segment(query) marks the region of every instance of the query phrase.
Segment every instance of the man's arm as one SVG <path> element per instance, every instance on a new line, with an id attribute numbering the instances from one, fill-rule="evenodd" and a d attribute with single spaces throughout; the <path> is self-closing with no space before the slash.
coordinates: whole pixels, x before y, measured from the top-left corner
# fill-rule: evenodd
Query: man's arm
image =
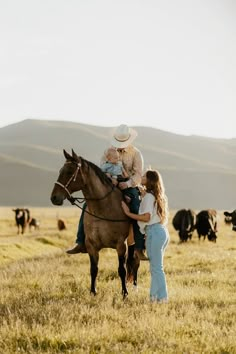
<path id="1" fill-rule="evenodd" d="M 142 155 L 140 151 L 136 148 L 135 147 L 135 152 L 133 160 L 133 163 L 132 174 L 129 180 L 126 182 L 128 187 L 135 187 L 141 183 L 141 179 L 142 177 L 144 164 Z"/>

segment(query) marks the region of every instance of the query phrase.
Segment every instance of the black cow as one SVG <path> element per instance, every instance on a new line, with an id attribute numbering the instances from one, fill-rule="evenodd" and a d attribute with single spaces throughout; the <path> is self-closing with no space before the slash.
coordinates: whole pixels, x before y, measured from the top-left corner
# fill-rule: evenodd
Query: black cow
<path id="1" fill-rule="evenodd" d="M 198 235 L 200 241 L 201 236 L 203 236 L 205 241 L 205 239 L 207 235 L 209 241 L 216 242 L 216 238 L 217 238 L 216 234 L 217 230 L 217 211 L 213 209 L 206 209 L 208 210 L 203 210 L 197 214 L 196 219 L 196 228 Z"/>
<path id="2" fill-rule="evenodd" d="M 22 208 L 18 208 L 16 209 L 12 209 L 15 213 L 15 219 L 18 232 L 17 230 L 18 235 L 21 231 L 21 234 L 24 234 L 26 227 L 29 221 L 30 215 L 29 210 L 27 209 Z"/>
<path id="3" fill-rule="evenodd" d="M 224 221 L 226 225 L 231 225 L 232 221 L 232 218 L 229 216 L 225 216 Z"/>
<path id="4" fill-rule="evenodd" d="M 172 223 L 176 231 L 180 231 L 177 233 L 179 234 L 180 242 L 186 242 L 187 240 L 192 238 L 192 234 L 194 230 L 196 218 L 196 215 L 194 211 L 190 209 L 182 209 L 178 211 L 177 211 L 174 217 L 173 218 Z"/>
<path id="5" fill-rule="evenodd" d="M 225 223 L 227 219 L 227 223 L 230 223 L 228 222 L 232 223 L 232 230 L 235 231 L 236 231 L 236 210 L 235 210 L 232 212 L 225 211 L 224 213 L 225 217 Z"/>
<path id="6" fill-rule="evenodd" d="M 26 217 L 27 223 L 29 223 L 31 218 L 29 209 L 24 209 L 25 213 L 26 213 Z"/>

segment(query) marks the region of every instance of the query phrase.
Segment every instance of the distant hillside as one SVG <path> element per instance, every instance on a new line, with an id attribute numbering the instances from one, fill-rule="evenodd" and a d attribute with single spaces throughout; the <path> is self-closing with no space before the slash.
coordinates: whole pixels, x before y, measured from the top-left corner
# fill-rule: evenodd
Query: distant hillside
<path id="1" fill-rule="evenodd" d="M 64 161 L 63 149 L 70 151 L 74 149 L 76 153 L 99 165 L 100 158 L 105 148 L 109 146 L 109 142 L 114 128 L 93 126 L 67 122 L 53 121 L 26 120 L 0 129 L 0 206 L 16 206 L 20 205 L 37 206 L 50 206 L 50 194 L 54 183 L 58 176 L 58 172 Z M 236 139 L 215 139 L 196 136 L 183 136 L 162 131 L 157 129 L 145 127 L 133 127 L 139 132 L 135 144 L 142 152 L 144 157 L 145 167 L 151 166 L 160 170 L 163 176 L 169 201 L 170 208 L 190 207 L 200 209 L 210 207 L 220 209 L 231 209 L 236 207 Z"/>

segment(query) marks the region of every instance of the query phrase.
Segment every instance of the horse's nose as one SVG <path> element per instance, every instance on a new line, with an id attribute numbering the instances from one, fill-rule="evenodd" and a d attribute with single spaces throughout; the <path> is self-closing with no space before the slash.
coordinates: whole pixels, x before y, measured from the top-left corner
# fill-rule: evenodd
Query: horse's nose
<path id="1" fill-rule="evenodd" d="M 52 195 L 50 199 L 52 203 L 53 204 L 55 205 L 56 203 L 56 196 L 54 195 L 53 197 Z"/>
<path id="2" fill-rule="evenodd" d="M 62 205 L 63 201 L 62 199 L 57 197 L 56 195 L 52 195 L 50 199 L 51 199 L 52 204 L 57 205 Z"/>

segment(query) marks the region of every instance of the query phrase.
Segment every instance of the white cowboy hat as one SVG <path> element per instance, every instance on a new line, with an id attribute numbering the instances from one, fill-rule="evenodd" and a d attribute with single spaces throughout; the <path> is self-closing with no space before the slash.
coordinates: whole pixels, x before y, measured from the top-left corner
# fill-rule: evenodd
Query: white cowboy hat
<path id="1" fill-rule="evenodd" d="M 129 146 L 137 136 L 138 135 L 137 131 L 131 128 L 124 124 L 118 126 L 113 134 L 112 140 L 111 141 L 111 145 L 116 148 L 125 148 Z"/>

